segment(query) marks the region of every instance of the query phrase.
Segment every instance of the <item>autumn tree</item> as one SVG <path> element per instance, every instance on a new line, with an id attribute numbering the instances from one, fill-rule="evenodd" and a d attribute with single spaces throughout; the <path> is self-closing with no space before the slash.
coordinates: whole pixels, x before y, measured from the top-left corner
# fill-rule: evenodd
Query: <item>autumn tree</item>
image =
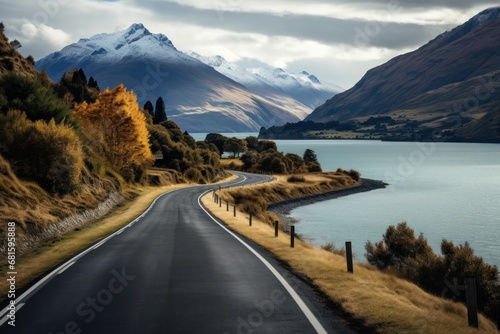
<path id="1" fill-rule="evenodd" d="M 103 134 L 106 144 L 105 154 L 114 169 L 126 176 L 130 176 L 130 171 L 133 171 L 136 179 L 141 172 L 155 160 L 150 150 L 149 137 L 149 133 L 146 126 L 146 119 L 144 114 L 140 110 L 136 96 L 133 92 L 128 92 L 123 85 L 120 85 L 111 90 L 108 89 L 101 93 L 95 103 L 89 104 L 85 102 L 76 106 L 75 111 L 76 116 L 81 120 L 83 126 L 93 129 L 97 129 Z"/>
<path id="2" fill-rule="evenodd" d="M 159 97 L 156 102 L 155 111 L 153 120 L 154 124 L 158 124 L 162 122 L 167 120 L 167 118 L 165 108 L 165 104 L 162 98 L 163 97 Z"/>

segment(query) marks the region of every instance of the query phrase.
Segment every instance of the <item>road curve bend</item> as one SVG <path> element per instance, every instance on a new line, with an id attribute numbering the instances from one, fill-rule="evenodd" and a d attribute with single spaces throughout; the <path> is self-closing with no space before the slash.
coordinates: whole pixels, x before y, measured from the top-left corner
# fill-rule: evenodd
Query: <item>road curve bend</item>
<path id="1" fill-rule="evenodd" d="M 222 224 L 208 214 L 199 202 L 200 195 L 219 186 L 205 185 L 170 191 L 159 197 L 143 215 L 130 224 L 75 256 L 40 280 L 16 300 L 15 328 L 9 324 L 5 308 L 0 314 L 0 333 L 99 334 L 119 333 L 123 334 L 154 333 L 239 333 L 329 333 L 310 309 L 311 302 L 303 299 L 296 291 L 298 281 L 257 246 L 227 230 Z M 220 185 L 224 187 L 269 181 L 269 176 L 237 173 L 239 179 Z M 341 333 L 353 333 L 347 329 Z"/>

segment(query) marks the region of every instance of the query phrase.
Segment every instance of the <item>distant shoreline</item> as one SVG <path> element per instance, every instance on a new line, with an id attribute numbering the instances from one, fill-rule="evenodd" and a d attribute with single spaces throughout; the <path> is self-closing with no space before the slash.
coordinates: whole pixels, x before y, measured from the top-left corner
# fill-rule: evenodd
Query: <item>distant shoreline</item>
<path id="1" fill-rule="evenodd" d="M 346 196 L 358 193 L 366 192 L 378 189 L 386 188 L 388 184 L 383 181 L 363 178 L 361 178 L 362 183 L 361 185 L 329 192 L 291 200 L 281 202 L 269 205 L 267 209 L 281 216 L 288 216 L 292 210 L 298 207 Z"/>

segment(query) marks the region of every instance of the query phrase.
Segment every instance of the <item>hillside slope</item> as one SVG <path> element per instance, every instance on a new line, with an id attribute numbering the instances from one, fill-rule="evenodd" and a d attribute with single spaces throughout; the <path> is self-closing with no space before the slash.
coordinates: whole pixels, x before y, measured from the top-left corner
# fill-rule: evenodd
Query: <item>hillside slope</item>
<path id="1" fill-rule="evenodd" d="M 480 13 L 461 26 L 443 34 L 417 50 L 394 58 L 384 64 L 369 71 L 354 87 L 343 93 L 337 95 L 315 110 L 306 120 L 318 122 L 341 121 L 364 121 L 372 116 L 391 116 L 394 120 L 398 120 L 402 127 L 416 121 L 419 130 L 437 129 L 443 132 L 449 130 L 448 134 L 458 140 L 483 141 L 500 141 L 496 129 L 488 130 L 492 137 L 479 136 L 466 132 L 472 125 L 461 128 L 471 122 L 477 122 L 488 113 L 496 113 L 496 107 L 500 102 L 500 82 L 498 75 L 500 68 L 500 40 L 497 35 L 500 30 L 500 7 L 488 9 Z M 483 126 L 497 128 L 498 124 L 482 121 Z M 392 127 L 390 134 L 398 138 L 397 127 Z"/>

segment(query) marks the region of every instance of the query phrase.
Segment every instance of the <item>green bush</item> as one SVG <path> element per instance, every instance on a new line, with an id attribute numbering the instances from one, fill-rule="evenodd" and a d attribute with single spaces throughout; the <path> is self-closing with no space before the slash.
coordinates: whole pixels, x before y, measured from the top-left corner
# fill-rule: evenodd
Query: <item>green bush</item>
<path id="1" fill-rule="evenodd" d="M 28 119 L 33 121 L 40 120 L 50 121 L 51 119 L 55 119 L 56 123 L 63 123 L 71 125 L 75 125 L 76 123 L 70 113 L 69 107 L 60 100 L 52 87 L 37 79 L 33 79 L 12 73 L 8 73 L 0 78 L 0 95 L 3 95 L 3 99 L 2 112 L 5 113 L 9 110 L 13 109 L 22 111 L 26 113 Z"/>

